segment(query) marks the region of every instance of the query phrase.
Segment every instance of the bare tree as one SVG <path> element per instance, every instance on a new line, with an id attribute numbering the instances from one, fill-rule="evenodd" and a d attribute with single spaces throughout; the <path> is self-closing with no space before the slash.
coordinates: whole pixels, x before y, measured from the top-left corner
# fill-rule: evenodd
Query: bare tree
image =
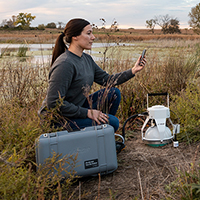
<path id="1" fill-rule="evenodd" d="M 3 19 L 1 25 L 0 26 L 3 27 L 6 25 L 7 25 L 7 19 Z"/>
<path id="2" fill-rule="evenodd" d="M 63 28 L 63 25 L 66 25 L 62 22 L 58 22 L 58 28 L 61 29 Z"/>
<path id="3" fill-rule="evenodd" d="M 7 21 L 7 24 L 9 28 L 14 28 L 16 23 L 17 18 L 14 14 L 12 17 L 12 18 Z"/>
<path id="4" fill-rule="evenodd" d="M 15 27 L 15 23 L 17 18 L 14 14 L 11 18 L 12 19 L 7 20 L 7 19 L 2 20 L 2 22 L 0 26 L 2 27 L 13 28 Z"/>
<path id="5" fill-rule="evenodd" d="M 170 33 L 170 34 L 175 33 L 180 33 L 179 20 L 177 18 L 173 18 L 167 14 L 165 15 L 161 15 L 157 17 L 155 17 L 155 20 L 154 18 L 156 24 L 161 27 L 162 32 L 165 34 Z"/>
<path id="6" fill-rule="evenodd" d="M 165 15 L 160 15 L 155 17 L 156 24 L 161 27 L 161 28 L 164 34 L 165 32 L 165 31 L 167 28 L 170 22 L 171 17 L 167 14 Z"/>
<path id="7" fill-rule="evenodd" d="M 147 26 L 146 24 L 147 28 L 150 28 L 151 32 L 154 33 L 154 29 L 156 24 L 156 20 L 154 19 L 149 19 L 151 20 L 146 20 L 146 22 Z"/>

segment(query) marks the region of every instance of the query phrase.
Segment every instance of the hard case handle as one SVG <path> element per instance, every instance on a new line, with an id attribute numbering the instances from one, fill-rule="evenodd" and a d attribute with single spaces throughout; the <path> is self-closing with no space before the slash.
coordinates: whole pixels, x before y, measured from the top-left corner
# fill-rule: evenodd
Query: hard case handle
<path id="1" fill-rule="evenodd" d="M 168 93 L 169 92 L 164 92 L 166 93 L 149 93 L 148 96 L 161 96 L 164 95 L 162 96 L 166 95 L 167 97 Z"/>
<path id="2" fill-rule="evenodd" d="M 102 125 L 92 126 L 86 127 L 80 130 L 82 131 L 89 130 L 87 131 L 92 130 L 98 130 L 106 128 L 108 125 L 109 124 L 100 124 Z"/>

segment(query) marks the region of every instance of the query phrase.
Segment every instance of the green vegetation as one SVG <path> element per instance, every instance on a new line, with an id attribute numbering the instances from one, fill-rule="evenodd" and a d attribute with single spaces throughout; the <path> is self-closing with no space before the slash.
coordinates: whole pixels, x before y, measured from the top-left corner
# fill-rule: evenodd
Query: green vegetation
<path id="1" fill-rule="evenodd" d="M 200 19 L 200 3 L 199 3 L 194 7 L 192 8 L 190 13 L 187 15 L 190 17 L 189 24 L 191 28 L 192 26 L 193 31 L 198 34 L 200 33 L 200 23 L 199 25 Z"/>
<path id="2" fill-rule="evenodd" d="M 72 177 L 63 181 L 64 188 L 60 183 L 61 175 L 61 171 L 63 171 L 63 163 L 71 161 L 76 165 L 76 157 L 68 157 L 62 160 L 57 160 L 58 155 L 54 155 L 52 159 L 48 160 L 46 166 L 40 167 L 36 171 L 35 150 L 35 141 L 41 134 L 54 131 L 47 125 L 41 127 L 37 112 L 46 94 L 48 71 L 49 65 L 38 65 L 33 67 L 30 63 L 17 62 L 11 59 L 7 60 L 1 60 L 0 79 L 1 77 L 0 90 L 0 104 L 1 106 L 0 119 L 0 193 L 1 199 L 58 199 L 74 197 L 73 199 L 78 199 L 76 190 L 69 190 L 73 181 L 73 170 L 70 174 Z M 170 108 L 178 115 L 181 125 L 181 132 L 178 136 L 181 141 L 192 143 L 200 140 L 199 120 L 200 112 L 200 47 L 197 41 L 171 40 L 136 42 L 134 46 L 103 48 L 95 49 L 105 55 L 99 60 L 99 65 L 108 72 L 113 73 L 128 69 L 134 64 L 136 59 L 145 47 L 147 50 L 147 54 L 148 62 L 144 70 L 125 84 L 119 86 L 122 94 L 122 99 L 118 115 L 121 125 L 131 115 L 145 111 L 146 107 L 146 94 L 154 92 L 169 92 L 170 96 Z M 193 162 L 190 170 L 186 169 L 177 170 L 177 176 L 171 185 L 166 186 L 166 197 L 173 199 L 170 195 L 174 194 L 179 199 L 194 199 L 198 197 L 199 193 L 199 182 L 200 180 L 198 168 L 199 164 Z M 52 170 L 59 162 L 58 174 L 53 176 L 49 170 Z M 27 50 L 25 46 L 19 52 L 19 56 L 25 56 Z M 110 189 L 110 199 L 115 199 L 115 194 Z M 94 85 L 92 90 L 97 90 L 100 86 Z M 172 116 L 172 120 L 177 120 L 177 116 Z M 87 196 L 87 193 L 83 193 L 82 197 Z M 158 100 L 153 103 L 160 103 Z M 113 59 L 105 59 L 108 57 Z"/>
<path id="3" fill-rule="evenodd" d="M 19 48 L 17 55 L 19 57 L 26 57 L 26 53 L 28 49 L 29 48 L 25 45 L 23 45 L 20 47 Z"/>
<path id="4" fill-rule="evenodd" d="M 166 186 L 166 192 L 167 190 L 170 194 L 167 199 L 168 200 L 177 199 L 186 200 L 190 200 L 190 199 L 194 200 L 198 200 L 200 196 L 200 171 L 199 169 L 200 165 L 195 165 L 195 164 L 197 157 L 197 152 L 199 149 L 198 147 L 195 154 L 195 159 L 193 163 L 191 163 L 191 167 L 189 168 L 184 168 L 184 166 L 181 170 L 176 168 L 176 169 L 178 176 L 175 181 L 173 181 L 170 185 Z"/>
<path id="5" fill-rule="evenodd" d="M 23 28 L 21 29 L 28 29 L 30 27 L 31 21 L 35 19 L 36 17 L 37 16 L 32 16 L 31 13 L 19 13 L 16 17 L 16 21 L 14 23 L 15 25 L 19 25 Z"/>

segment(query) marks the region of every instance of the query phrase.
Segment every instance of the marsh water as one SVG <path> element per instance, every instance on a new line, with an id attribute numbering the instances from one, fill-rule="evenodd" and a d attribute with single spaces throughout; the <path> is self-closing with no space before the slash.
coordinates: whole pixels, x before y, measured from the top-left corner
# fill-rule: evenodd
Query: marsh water
<path id="1" fill-rule="evenodd" d="M 41 63 L 45 63 L 50 61 L 51 59 L 52 51 L 54 47 L 54 44 L 27 44 L 29 45 L 23 44 L 13 44 L 3 43 L 5 44 L 0 44 L 0 53 L 1 57 L 6 56 L 16 56 L 20 48 L 24 48 L 24 49 L 27 59 L 31 60 L 32 63 L 37 63 L 35 62 Z M 92 50 L 86 52 L 88 53 L 92 56 L 95 61 L 102 59 L 101 52 L 98 51 L 98 48 L 105 48 L 119 46 L 134 46 L 134 44 L 124 43 L 93 43 Z"/>

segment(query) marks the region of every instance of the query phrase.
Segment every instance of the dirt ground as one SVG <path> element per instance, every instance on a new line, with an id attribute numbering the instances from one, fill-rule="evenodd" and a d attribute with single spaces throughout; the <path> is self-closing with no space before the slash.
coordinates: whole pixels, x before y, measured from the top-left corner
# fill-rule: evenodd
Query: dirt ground
<path id="1" fill-rule="evenodd" d="M 194 161 L 196 157 L 199 158 L 199 150 L 198 146 L 200 143 L 189 145 L 185 143 L 179 143 L 179 147 L 174 148 L 172 143 L 161 147 L 152 147 L 145 145 L 141 139 L 141 134 L 135 134 L 126 141 L 126 149 L 118 154 L 118 169 L 113 173 L 99 177 L 90 177 L 82 179 L 72 187 L 79 188 L 76 193 L 81 193 L 82 197 L 81 199 L 88 200 L 99 199 L 97 200 L 112 199 L 128 200 L 139 199 L 165 199 L 167 193 L 165 189 L 166 185 L 175 180 L 178 174 L 176 173 L 175 168 L 176 167 L 181 170 L 187 171 L 190 167 L 190 163 Z M 83 194 L 87 192 L 87 196 Z"/>

